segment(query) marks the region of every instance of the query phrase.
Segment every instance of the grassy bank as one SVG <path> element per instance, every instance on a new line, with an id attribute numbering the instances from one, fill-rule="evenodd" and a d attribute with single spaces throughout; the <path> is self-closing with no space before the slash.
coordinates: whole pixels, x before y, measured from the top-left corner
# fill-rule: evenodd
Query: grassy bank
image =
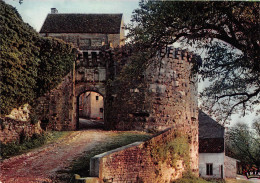
<path id="1" fill-rule="evenodd" d="M 9 158 L 13 156 L 19 155 L 29 151 L 35 148 L 37 148 L 49 143 L 51 143 L 57 140 L 58 139 L 70 134 L 72 132 L 68 132 L 64 131 L 62 132 L 54 131 L 52 132 L 46 132 L 41 135 L 35 134 L 29 139 L 25 139 L 21 142 L 16 142 L 5 144 L 0 144 L 1 152 L 0 150 L 1 156 L 0 154 L 0 159 L 5 159 Z"/>

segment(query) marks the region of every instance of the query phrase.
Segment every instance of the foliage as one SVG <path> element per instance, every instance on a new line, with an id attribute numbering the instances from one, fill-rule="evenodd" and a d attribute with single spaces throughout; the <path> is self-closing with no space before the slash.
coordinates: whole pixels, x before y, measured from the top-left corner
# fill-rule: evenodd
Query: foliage
<path id="1" fill-rule="evenodd" d="M 258 132 L 258 127 L 260 126 L 260 122 L 259 121 L 255 121 L 252 129 L 250 129 L 248 125 L 244 123 L 239 123 L 237 124 L 228 131 L 227 130 L 226 149 L 226 153 L 232 157 L 233 157 L 241 161 L 242 164 L 247 165 L 251 165 L 249 166 L 255 165 L 260 168 L 260 135 Z"/>
<path id="2" fill-rule="evenodd" d="M 170 140 L 163 144 L 159 144 L 151 150 L 151 154 L 153 158 L 155 158 L 157 162 L 165 162 L 170 165 L 176 168 L 177 164 L 177 160 L 183 160 L 184 165 L 189 168 L 190 155 L 189 154 L 189 146 L 188 139 L 185 135 L 181 134 L 176 134 L 174 139 Z"/>
<path id="3" fill-rule="evenodd" d="M 37 86 L 37 97 L 41 96 L 42 95 L 48 91 L 54 88 L 60 83 L 62 78 L 68 73 L 72 70 L 72 65 L 75 58 L 74 50 L 73 50 L 71 45 L 67 44 L 61 40 L 59 40 L 51 38 L 41 38 L 41 40 L 36 43 L 39 48 L 40 46 L 39 57 L 40 61 L 38 69 Z"/>
<path id="4" fill-rule="evenodd" d="M 71 46 L 61 41 L 54 39 L 40 37 L 38 33 L 30 26 L 23 21 L 16 9 L 0 0 L 0 45 L 1 43 L 0 52 L 0 59 L 1 68 L 0 79 L 1 97 L 0 102 L 1 114 L 8 114 L 12 109 L 20 106 L 26 103 L 32 103 L 35 99 L 56 86 L 60 81 L 60 79 L 68 73 L 72 67 L 74 54 Z"/>
<path id="5" fill-rule="evenodd" d="M 71 132 L 57 132 L 53 131 L 55 132 L 50 132 L 42 134 L 35 134 L 30 138 L 23 139 L 23 142 L 21 143 L 17 142 L 13 142 L 5 144 L 0 144 L 1 148 L 1 158 L 5 159 L 10 157 L 24 153 L 30 150 L 44 145 L 45 144 L 53 142 L 58 139 L 70 133 Z"/>
<path id="6" fill-rule="evenodd" d="M 194 47 L 204 49 L 206 56 L 203 66 L 199 69 L 202 79 L 209 78 L 212 83 L 202 94 L 202 98 L 205 106 L 209 106 L 208 111 L 213 113 L 217 116 L 223 116 L 219 119 L 225 120 L 233 113 L 237 111 L 246 111 L 252 109 L 259 104 L 260 83 L 259 82 L 260 75 L 259 52 L 259 35 L 260 37 L 259 28 L 259 2 L 235 2 L 227 1 L 217 2 L 205 1 L 201 2 L 187 1 L 155 1 L 141 0 L 139 4 L 140 8 L 135 10 L 132 19 L 132 24 L 128 26 L 129 32 L 128 36 L 132 42 L 140 46 L 140 51 L 156 51 L 165 45 L 180 41 Z"/>

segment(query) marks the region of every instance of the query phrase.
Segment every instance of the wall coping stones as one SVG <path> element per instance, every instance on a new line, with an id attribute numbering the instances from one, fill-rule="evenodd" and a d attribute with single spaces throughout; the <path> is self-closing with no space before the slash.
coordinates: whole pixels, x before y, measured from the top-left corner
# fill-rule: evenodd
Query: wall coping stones
<path id="1" fill-rule="evenodd" d="M 99 177 L 99 173 L 100 173 L 99 169 L 100 165 L 100 160 L 106 156 L 110 155 L 116 152 L 122 151 L 126 149 L 138 146 L 144 143 L 143 141 L 138 141 L 140 142 L 135 142 L 119 148 L 114 149 L 110 151 L 105 152 L 101 154 L 96 155 L 90 159 L 90 176 L 95 177 Z"/>

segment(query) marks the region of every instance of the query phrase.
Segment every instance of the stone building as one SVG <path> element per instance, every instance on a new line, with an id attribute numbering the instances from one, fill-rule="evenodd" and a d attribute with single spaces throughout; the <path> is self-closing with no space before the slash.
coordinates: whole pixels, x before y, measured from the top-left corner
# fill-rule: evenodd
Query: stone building
<path id="1" fill-rule="evenodd" d="M 104 116 L 103 111 L 104 107 L 103 96 L 95 92 L 88 92 L 81 94 L 79 97 L 79 118 L 96 119 L 103 119 Z"/>
<path id="2" fill-rule="evenodd" d="M 48 14 L 46 18 L 40 31 L 40 34 L 45 37 L 55 37 L 74 44 L 78 48 L 83 52 L 84 59 L 88 59 L 88 55 L 93 55 L 98 54 L 97 50 L 98 50 L 103 46 L 108 46 L 113 48 L 124 45 L 124 31 L 123 26 L 124 26 L 122 14 L 68 14 L 58 13 L 58 9 L 52 8 L 51 14 Z"/>
<path id="3" fill-rule="evenodd" d="M 39 111 L 47 111 L 43 114 L 49 113 L 42 117 L 43 121 L 48 121 L 49 127 L 56 130 L 71 129 L 76 129 L 79 125 L 79 117 L 81 114 L 82 110 L 79 105 L 81 95 L 87 92 L 95 92 L 102 96 L 105 102 L 106 88 L 105 84 L 108 74 L 107 69 L 110 58 L 110 54 L 112 48 L 123 46 L 125 43 L 123 18 L 123 14 L 68 14 L 58 13 L 58 9 L 52 8 L 51 14 L 48 14 L 39 33 L 45 37 L 54 37 L 73 44 L 79 51 L 79 56 L 78 60 L 75 64 L 75 70 L 63 79 L 68 81 L 62 83 L 57 89 L 50 92 L 47 96 L 65 96 L 63 97 L 52 97 L 45 101 L 40 99 Z M 90 114 L 90 116 L 94 117 L 104 118 L 105 108 L 100 105 L 96 106 L 92 105 L 95 114 Z M 64 108 L 57 107 L 62 103 L 70 107 Z M 49 104 L 49 99 L 53 105 Z M 96 104 L 93 101 L 92 104 Z M 99 112 L 96 111 L 98 108 Z"/>

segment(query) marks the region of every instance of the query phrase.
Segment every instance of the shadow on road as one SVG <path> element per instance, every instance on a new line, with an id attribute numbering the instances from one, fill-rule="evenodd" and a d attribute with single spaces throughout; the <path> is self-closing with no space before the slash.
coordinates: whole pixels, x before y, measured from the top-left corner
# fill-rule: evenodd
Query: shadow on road
<path id="1" fill-rule="evenodd" d="M 104 127 L 104 122 L 103 120 L 89 119 L 79 118 L 79 128 L 80 130 L 85 129 L 103 129 Z"/>

